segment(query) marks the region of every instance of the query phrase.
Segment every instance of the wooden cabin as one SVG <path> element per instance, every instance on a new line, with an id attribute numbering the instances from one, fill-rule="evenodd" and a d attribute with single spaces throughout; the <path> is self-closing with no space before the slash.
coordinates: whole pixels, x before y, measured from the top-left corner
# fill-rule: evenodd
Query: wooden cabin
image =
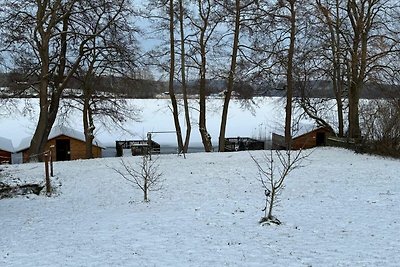
<path id="1" fill-rule="evenodd" d="M 304 131 L 297 135 L 293 136 L 292 140 L 291 149 L 296 150 L 313 148 L 319 146 L 323 146 L 327 145 L 327 138 L 333 135 L 332 130 L 328 127 L 320 127 L 306 131 Z M 275 133 L 272 133 L 272 149 L 286 149 L 285 139 L 283 135 Z"/>
<path id="2" fill-rule="evenodd" d="M 247 137 L 237 137 L 233 138 L 225 138 L 225 152 L 239 151 L 250 150 L 263 150 L 265 146 L 265 145 L 264 141 L 262 141 L 254 139 Z"/>
<path id="3" fill-rule="evenodd" d="M 83 133 L 67 127 L 61 126 L 57 126 L 52 129 L 49 135 L 48 140 L 45 147 L 45 151 L 51 151 L 52 155 L 54 161 L 64 161 L 82 159 L 86 159 L 86 148 L 85 137 Z M 29 149 L 31 138 L 28 138 L 23 141 L 18 149 L 17 153 L 22 153 L 23 161 L 24 163 L 29 161 L 30 156 Z M 94 139 L 92 145 L 93 157 L 98 158 L 102 157 L 102 149 L 106 148 L 98 141 L 99 140 Z"/>
<path id="4" fill-rule="evenodd" d="M 0 164 L 11 164 L 12 162 L 12 153 L 14 153 L 14 148 L 12 143 L 11 140 L 1 137 L 0 138 Z"/>

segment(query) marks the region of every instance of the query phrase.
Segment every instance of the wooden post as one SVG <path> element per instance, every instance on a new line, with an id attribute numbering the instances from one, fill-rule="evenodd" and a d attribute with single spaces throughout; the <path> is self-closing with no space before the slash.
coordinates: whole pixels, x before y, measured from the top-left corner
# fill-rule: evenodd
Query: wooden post
<path id="1" fill-rule="evenodd" d="M 149 160 L 153 160 L 151 158 L 152 149 L 152 145 L 151 147 L 152 139 L 151 134 L 149 131 L 147 134 L 147 148 L 148 152 L 147 150 L 149 156 Z"/>
<path id="2" fill-rule="evenodd" d="M 53 158 L 52 147 L 53 147 L 55 146 L 50 146 L 50 152 L 49 150 L 50 158 L 50 176 L 53 177 L 54 177 L 53 164 Z"/>
<path id="3" fill-rule="evenodd" d="M 47 196 L 51 196 L 51 187 L 49 173 L 49 156 L 47 152 L 44 154 L 45 168 L 45 176 L 46 188 L 46 192 Z"/>

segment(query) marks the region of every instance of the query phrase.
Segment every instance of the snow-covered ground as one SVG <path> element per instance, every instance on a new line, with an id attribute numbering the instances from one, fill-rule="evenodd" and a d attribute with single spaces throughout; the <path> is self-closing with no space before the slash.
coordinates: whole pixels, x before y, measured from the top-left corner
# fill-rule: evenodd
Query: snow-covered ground
<path id="1" fill-rule="evenodd" d="M 150 192 L 150 203 L 143 203 L 141 190 L 132 187 L 112 169 L 120 167 L 120 159 L 115 158 L 61 162 L 55 162 L 55 177 L 52 182 L 58 192 L 52 197 L 32 195 L 0 200 L 0 266 L 400 266 L 400 165 L 398 160 L 356 154 L 347 150 L 331 148 L 317 148 L 308 158 L 303 167 L 292 172 L 288 178 L 281 202 L 274 214 L 284 223 L 280 226 L 272 225 L 260 226 L 258 222 L 264 202 L 263 189 L 257 179 L 257 171 L 248 152 L 224 153 L 204 153 L 188 154 L 186 159 L 175 155 L 160 155 L 159 162 L 164 180 L 162 190 Z M 35 163 L 1 166 L 1 180 L 41 181 L 44 175 L 43 165 Z M 126 157 L 125 160 L 139 162 L 139 157 Z M 252 152 L 256 157 L 261 158 L 262 151 Z"/>

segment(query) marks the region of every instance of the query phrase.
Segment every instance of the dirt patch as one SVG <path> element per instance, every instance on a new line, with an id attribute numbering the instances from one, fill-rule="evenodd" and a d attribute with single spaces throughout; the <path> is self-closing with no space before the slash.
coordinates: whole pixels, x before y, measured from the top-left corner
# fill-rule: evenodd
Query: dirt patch
<path id="1" fill-rule="evenodd" d="M 44 187 L 43 185 L 35 184 L 28 184 L 12 186 L 5 184 L 0 182 L 0 199 L 7 198 L 11 198 L 20 195 L 34 194 L 39 195 L 41 191 Z"/>

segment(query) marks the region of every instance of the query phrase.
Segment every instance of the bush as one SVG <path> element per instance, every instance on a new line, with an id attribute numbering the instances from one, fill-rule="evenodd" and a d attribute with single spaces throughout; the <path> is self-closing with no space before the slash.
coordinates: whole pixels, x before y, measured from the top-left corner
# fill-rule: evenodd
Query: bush
<path id="1" fill-rule="evenodd" d="M 372 100 L 362 106 L 360 114 L 361 114 L 361 119 L 362 131 L 364 135 L 363 143 L 362 144 L 364 152 L 388 156 L 395 157 L 400 157 L 400 99 L 390 99 L 388 100 Z"/>

